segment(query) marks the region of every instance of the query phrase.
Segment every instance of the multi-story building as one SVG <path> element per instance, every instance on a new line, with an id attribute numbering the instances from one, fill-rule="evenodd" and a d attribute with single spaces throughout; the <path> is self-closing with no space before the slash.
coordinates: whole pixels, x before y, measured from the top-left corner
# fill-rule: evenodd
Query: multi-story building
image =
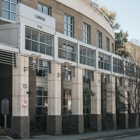
<path id="1" fill-rule="evenodd" d="M 19 135 L 23 138 L 29 138 L 29 125 L 31 121 L 35 122 L 38 116 L 42 116 L 46 117 L 47 127 L 47 133 L 50 134 L 57 135 L 62 134 L 62 114 L 69 112 L 71 112 L 74 120 L 74 127 L 76 132 L 80 133 L 84 133 L 84 117 L 90 117 L 90 127 L 97 131 L 102 131 L 102 114 L 104 110 L 104 106 L 106 106 L 106 110 L 114 123 L 114 127 L 111 129 L 116 129 L 116 97 L 113 93 L 104 103 L 104 96 L 109 93 L 104 94 L 104 90 L 115 93 L 115 89 L 116 77 L 120 77 L 122 73 L 121 69 L 122 59 L 119 55 L 114 54 L 115 46 L 114 32 L 111 23 L 104 13 L 99 9 L 97 5 L 90 0 L 18 0 L 1 0 L 0 3 L 1 10 L 0 11 L 0 79 L 0 100 L 7 98 L 10 104 L 10 113 L 8 117 L 11 125 L 12 132 Z M 90 100 L 90 109 L 85 107 L 82 101 L 89 102 L 89 100 L 83 98 L 83 87 L 89 88 L 96 94 Z M 122 121 L 126 127 L 125 120 L 127 113 L 122 113 Z M 1 115 L 1 121 L 3 116 Z"/>

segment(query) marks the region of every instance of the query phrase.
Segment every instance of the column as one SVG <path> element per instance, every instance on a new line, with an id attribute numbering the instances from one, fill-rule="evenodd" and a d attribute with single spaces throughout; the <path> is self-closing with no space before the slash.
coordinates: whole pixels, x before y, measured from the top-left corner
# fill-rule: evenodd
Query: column
<path id="1" fill-rule="evenodd" d="M 74 128 L 75 128 L 75 132 L 82 133 L 84 133 L 84 123 L 83 108 L 83 79 L 82 68 L 76 67 L 75 68 L 75 77 L 72 77 L 72 84 L 71 82 L 72 86 L 72 115 L 74 123 L 73 129 Z"/>
<path id="2" fill-rule="evenodd" d="M 116 98 L 115 83 L 115 76 L 109 75 L 109 79 L 107 81 L 107 85 L 106 89 L 107 88 L 106 90 L 107 94 L 106 92 L 107 96 L 107 114 L 106 114 L 108 118 L 111 118 L 109 119 L 111 123 L 110 122 L 111 126 L 110 124 L 109 129 L 116 129 Z"/>
<path id="3" fill-rule="evenodd" d="M 29 116 L 29 103 L 27 91 L 28 91 L 29 86 L 28 81 L 29 83 L 29 71 L 24 71 L 24 67 L 28 67 L 28 57 L 25 57 L 19 54 L 18 55 L 18 59 L 17 61 L 18 65 L 16 69 L 13 65 L 12 74 L 13 72 L 12 79 L 12 110 L 11 127 L 12 133 L 15 134 L 19 135 L 22 138 L 29 138 L 30 133 Z M 26 87 L 23 86 L 24 84 L 28 86 Z"/>
<path id="4" fill-rule="evenodd" d="M 54 135 L 61 135 L 62 133 L 62 124 L 61 107 L 61 75 L 57 75 L 61 73 L 61 64 L 55 63 L 57 62 L 52 62 L 51 65 L 51 73 L 48 73 L 48 108 L 47 125 L 47 134 Z"/>
<path id="5" fill-rule="evenodd" d="M 118 119 L 117 125 L 118 123 L 119 128 L 128 128 L 129 124 L 128 126 L 128 120 L 129 116 L 128 118 L 129 114 L 128 116 L 128 111 L 122 111 L 119 113 L 117 113 L 117 121 Z M 119 83 L 118 88 L 117 86 L 118 92 L 119 92 L 127 98 L 127 91 L 125 89 L 125 85 L 129 84 L 128 83 L 128 81 L 123 78 L 121 78 Z M 121 101 L 127 105 L 128 103 L 126 99 L 120 97 Z M 117 95 L 117 92 L 116 93 Z"/>
<path id="6" fill-rule="evenodd" d="M 102 129 L 102 122 L 101 107 L 101 74 L 95 71 L 94 74 L 94 81 L 91 81 L 91 90 L 96 94 L 92 97 L 91 98 L 91 110 L 90 123 L 90 127 L 96 131 L 101 131 Z"/>

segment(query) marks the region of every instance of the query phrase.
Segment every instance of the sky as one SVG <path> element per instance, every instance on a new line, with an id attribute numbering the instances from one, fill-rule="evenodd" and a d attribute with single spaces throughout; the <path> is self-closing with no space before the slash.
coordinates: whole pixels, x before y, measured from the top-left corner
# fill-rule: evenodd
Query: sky
<path id="1" fill-rule="evenodd" d="M 92 1 L 97 3 L 100 6 L 98 7 L 104 6 L 108 8 L 109 10 L 113 10 L 113 11 L 117 12 L 117 20 L 120 24 L 121 25 L 121 29 L 124 31 L 128 31 L 129 36 L 128 38 L 129 42 L 131 39 L 137 39 L 140 43 L 140 0 L 92 0 Z"/>

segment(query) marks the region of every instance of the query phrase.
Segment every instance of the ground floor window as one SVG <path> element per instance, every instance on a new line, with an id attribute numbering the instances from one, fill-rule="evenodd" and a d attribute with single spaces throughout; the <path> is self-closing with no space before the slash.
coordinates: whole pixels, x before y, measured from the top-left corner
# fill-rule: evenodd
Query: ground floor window
<path id="1" fill-rule="evenodd" d="M 46 116 L 48 111 L 48 94 L 47 87 L 37 87 L 36 90 L 36 116 Z"/>
<path id="2" fill-rule="evenodd" d="M 64 89 L 63 92 L 63 114 L 70 114 L 71 112 L 72 99 L 71 98 L 71 90 L 67 89 Z"/>

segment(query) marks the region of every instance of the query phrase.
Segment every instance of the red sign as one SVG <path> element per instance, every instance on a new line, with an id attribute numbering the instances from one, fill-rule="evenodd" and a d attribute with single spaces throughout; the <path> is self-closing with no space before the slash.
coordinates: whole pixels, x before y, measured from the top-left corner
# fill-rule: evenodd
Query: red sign
<path id="1" fill-rule="evenodd" d="M 27 108 L 27 100 L 23 100 L 22 102 L 22 106 L 23 108 Z"/>

